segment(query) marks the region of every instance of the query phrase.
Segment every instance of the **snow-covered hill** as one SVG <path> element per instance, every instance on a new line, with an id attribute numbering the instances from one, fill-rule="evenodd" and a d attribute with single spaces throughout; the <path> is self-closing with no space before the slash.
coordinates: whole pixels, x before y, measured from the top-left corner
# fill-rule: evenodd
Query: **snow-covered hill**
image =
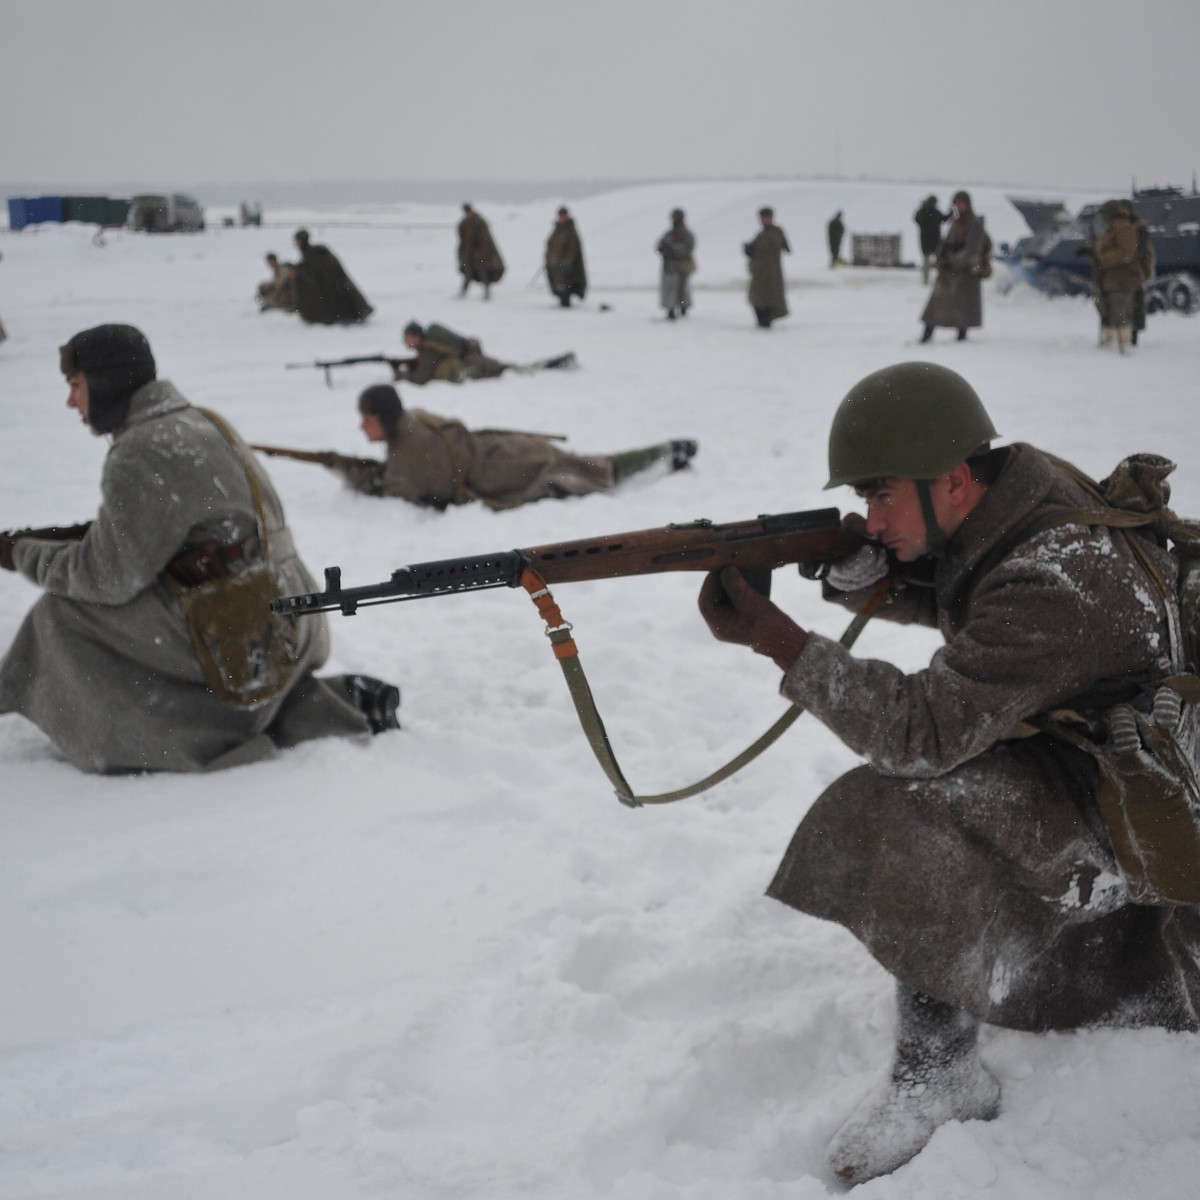
<path id="1" fill-rule="evenodd" d="M 807 717 L 752 767 L 704 798 L 637 812 L 619 806 L 591 758 L 535 614 L 522 593 L 496 592 L 335 617 L 332 670 L 365 669 L 402 684 L 404 731 L 366 744 L 312 743 L 269 763 L 210 777 L 90 778 L 70 769 L 34 727 L 0 717 L 0 1195 L 12 1200 L 483 1198 L 490 1200 L 801 1200 L 837 1191 L 822 1174 L 823 1144 L 887 1060 L 893 1023 L 889 980 L 850 936 L 763 899 L 762 890 L 805 807 L 854 757 Z M 827 269 L 824 223 L 840 207 L 850 232 L 899 232 L 914 257 L 913 209 L 933 185 L 749 181 L 633 187 L 573 202 L 594 286 L 583 306 L 561 311 L 535 275 L 558 201 L 480 207 L 510 268 L 490 303 L 456 298 L 452 205 L 268 212 L 264 228 L 223 228 L 212 211 L 207 234 L 158 238 L 65 226 L 0 235 L 0 311 L 11 338 L 0 347 L 0 495 L 4 526 L 82 519 L 94 511 L 104 449 L 67 412 L 55 347 L 81 327 L 126 320 L 147 331 L 164 376 L 258 441 L 364 453 L 353 402 L 379 369 L 284 370 L 285 363 L 400 349 L 399 328 L 413 316 L 477 335 L 491 354 L 518 361 L 573 348 L 582 370 L 404 392 L 407 401 L 483 425 L 564 433 L 578 450 L 610 451 L 682 434 L 701 442 L 694 470 L 604 495 L 495 513 L 474 506 L 437 514 L 349 493 L 323 468 L 278 461 L 271 469 L 309 568 L 341 564 L 347 586 L 379 580 L 404 563 L 683 521 L 856 503 L 851 493 L 823 493 L 825 433 L 836 402 L 863 373 L 904 358 L 932 358 L 968 375 L 1006 438 L 1034 441 L 1101 473 L 1132 449 L 1160 450 L 1179 459 L 1176 508 L 1200 515 L 1200 456 L 1194 431 L 1200 321 L 1157 315 L 1134 357 L 1099 352 L 1091 305 L 987 287 L 984 328 L 967 341 L 915 345 L 925 293 L 916 270 Z M 998 1121 L 944 1128 L 914 1163 L 857 1191 L 865 1199 L 1186 1200 L 1200 1171 L 1200 1042 L 1188 1035 L 1092 1031 L 1044 1037 L 987 1029 L 982 1053 L 1006 1089 Z M 773 666 L 711 641 L 694 609 L 698 575 L 559 587 L 618 754 L 635 788 L 653 792 L 692 780 L 738 752 L 782 710 Z M 377 309 L 367 326 L 325 330 L 253 306 L 264 251 L 287 253 L 299 223 L 336 252 Z M 791 317 L 766 333 L 752 327 L 741 250 L 766 202 L 790 237 Z M 679 204 L 698 236 L 695 310 L 682 322 L 660 319 L 654 244 Z M 935 645 L 929 633 L 872 627 L 859 649 L 918 669 Z M 803 623 L 833 633 L 843 624 L 806 583 L 781 571 L 775 592 Z M 0 646 L 6 645 L 37 593 L 18 577 L 0 578 Z M 1019 236 L 1023 223 L 998 190 L 974 191 L 996 242 Z M 86 715 L 89 696 L 63 697 Z"/>

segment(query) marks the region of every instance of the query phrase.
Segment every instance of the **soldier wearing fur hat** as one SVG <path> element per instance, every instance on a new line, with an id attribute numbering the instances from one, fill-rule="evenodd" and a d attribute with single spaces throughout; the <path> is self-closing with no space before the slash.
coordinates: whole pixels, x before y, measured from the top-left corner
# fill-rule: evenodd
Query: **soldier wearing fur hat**
<path id="1" fill-rule="evenodd" d="M 358 402 L 362 430 L 369 441 L 387 446 L 387 458 L 379 462 L 335 462 L 333 466 L 355 490 L 378 496 L 395 496 L 437 510 L 474 501 L 499 511 L 543 499 L 585 495 L 605 490 L 659 463 L 674 471 L 686 467 L 696 452 L 696 442 L 683 438 L 613 455 L 578 456 L 559 447 L 559 436 L 493 429 L 470 431 L 460 421 L 404 406 L 394 386 L 378 385 L 363 390 Z"/>
<path id="2" fill-rule="evenodd" d="M 924 327 L 921 342 L 930 342 L 935 328 L 955 328 L 958 340 L 966 340 L 968 329 L 982 327 L 982 280 L 991 246 L 981 218 L 974 213 L 969 193 L 959 190 L 952 198 L 953 219 L 936 251 L 937 271 L 933 288 L 921 317 Z"/>
<path id="3" fill-rule="evenodd" d="M 850 555 L 814 571 L 828 599 L 859 613 L 876 604 L 880 618 L 938 627 L 946 640 L 926 668 L 912 675 L 800 627 L 730 567 L 709 577 L 701 592 L 701 609 L 715 637 L 769 656 L 782 671 L 781 693 L 821 721 L 865 761 L 835 782 L 807 809 L 767 894 L 801 912 L 842 924 L 895 979 L 897 1006 L 893 1063 L 828 1145 L 831 1173 L 854 1184 L 890 1172 L 919 1152 L 942 1122 L 991 1119 L 1001 1110 L 1000 1084 L 978 1052 L 979 1023 L 1032 1032 L 1092 1026 L 1200 1028 L 1200 911 L 1194 872 L 1181 875 L 1191 893 L 1165 900 L 1144 888 L 1123 821 L 1112 821 L 1098 768 L 1126 754 L 1131 779 L 1156 779 L 1167 761 L 1150 758 L 1151 737 L 1117 745 L 1116 728 L 1151 730 L 1175 738 L 1192 765 L 1164 783 L 1170 793 L 1195 766 L 1196 713 L 1170 686 L 1183 661 L 1173 558 L 1141 514 L 1155 510 L 1175 538 L 1184 527 L 1162 505 L 1169 461 L 1150 454 L 1127 459 L 1100 486 L 1031 445 L 991 446 L 997 432 L 977 393 L 960 374 L 916 361 L 879 370 L 854 385 L 835 412 L 829 440 L 830 486 L 853 485 L 867 513 L 846 520 L 870 539 Z M 1172 855 L 1177 825 L 1159 857 Z M 1167 810 L 1142 793 L 1156 817 Z"/>
<path id="4" fill-rule="evenodd" d="M 1141 290 L 1146 277 L 1139 256 L 1139 232 L 1134 222 L 1132 211 L 1123 201 L 1113 199 L 1105 202 L 1100 209 L 1100 217 L 1105 230 L 1089 249 L 1093 264 L 1093 284 L 1101 320 L 1100 346 L 1110 346 L 1115 342 L 1121 355 L 1128 353 L 1133 344 L 1134 318 L 1134 295 Z"/>
<path id="5" fill-rule="evenodd" d="M 78 332 L 61 349 L 61 366 L 69 387 L 67 403 L 94 435 L 112 438 L 101 478 L 101 506 L 91 522 L 69 529 L 29 530 L 0 536 L 0 565 L 21 574 L 43 590 L 0 663 L 0 713 L 18 713 L 39 726 L 76 767 L 90 772 L 201 771 L 256 761 L 310 737 L 354 735 L 396 726 L 397 689 L 362 675 L 318 680 L 313 674 L 329 653 L 325 622 L 272 617 L 266 604 L 273 596 L 310 590 L 314 584 L 297 555 L 278 497 L 248 448 L 218 415 L 193 407 L 170 382 L 159 378 L 148 340 L 133 326 L 109 324 Z"/>
<path id="6" fill-rule="evenodd" d="M 670 227 L 657 243 L 656 249 L 661 257 L 660 304 L 666 311 L 667 318 L 672 320 L 686 315 L 692 303 L 690 279 L 696 268 L 694 253 L 695 249 L 695 236 L 686 224 L 684 210 L 677 208 L 670 213 Z"/>

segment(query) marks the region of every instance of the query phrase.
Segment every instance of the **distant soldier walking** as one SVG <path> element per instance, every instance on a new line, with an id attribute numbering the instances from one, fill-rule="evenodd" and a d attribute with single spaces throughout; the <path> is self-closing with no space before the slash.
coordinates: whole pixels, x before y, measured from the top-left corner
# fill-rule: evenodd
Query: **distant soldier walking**
<path id="1" fill-rule="evenodd" d="M 760 328 L 769 328 L 774 321 L 788 315 L 782 260 L 782 253 L 790 253 L 790 247 L 783 229 L 774 223 L 774 209 L 764 206 L 758 214 L 762 229 L 752 240 L 744 244 L 743 249 L 747 257 L 750 276 L 748 298 Z"/>
<path id="2" fill-rule="evenodd" d="M 661 258 L 660 302 L 670 320 L 686 314 L 692 303 L 690 291 L 690 278 L 695 269 L 694 251 L 696 238 L 687 227 L 683 210 L 677 208 L 670 213 L 671 226 L 658 242 L 656 248 Z"/>
<path id="3" fill-rule="evenodd" d="M 841 249 L 845 231 L 845 226 L 843 220 L 843 213 L 840 209 L 829 222 L 827 228 L 827 238 L 830 256 L 830 267 L 835 268 L 842 264 Z"/>
<path id="4" fill-rule="evenodd" d="M 465 296 L 471 283 L 476 282 L 482 285 L 485 299 L 490 299 L 490 287 L 504 276 L 505 265 L 492 236 L 488 223 L 475 211 L 469 202 L 462 205 L 464 215 L 458 226 L 458 261 L 462 282 L 460 295 Z"/>
<path id="5" fill-rule="evenodd" d="M 561 307 L 570 307 L 571 297 L 575 296 L 582 300 L 586 296 L 587 278 L 581 241 L 574 222 L 567 207 L 560 207 L 557 213 L 556 222 L 547 241 L 545 251 L 545 267 L 550 291 L 558 297 Z"/>

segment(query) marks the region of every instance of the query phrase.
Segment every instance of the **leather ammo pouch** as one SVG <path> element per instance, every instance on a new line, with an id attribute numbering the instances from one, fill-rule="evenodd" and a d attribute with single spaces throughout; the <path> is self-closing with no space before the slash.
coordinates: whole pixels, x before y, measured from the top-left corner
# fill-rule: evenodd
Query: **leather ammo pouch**
<path id="1" fill-rule="evenodd" d="M 269 555 L 268 530 L 263 494 L 246 451 L 231 429 L 214 413 L 201 409 L 229 442 L 246 468 L 258 526 L 260 554 L 256 559 L 240 559 L 240 567 L 188 587 L 166 573 L 161 578 L 174 595 L 186 623 L 189 638 L 207 686 L 220 700 L 240 708 L 252 708 L 275 697 L 290 684 L 298 665 L 298 638 L 295 618 L 272 613 L 268 603 L 282 593 Z"/>
<path id="2" fill-rule="evenodd" d="M 1175 675 L 1156 680 L 1140 705 L 1119 704 L 1105 713 L 1102 741 L 1077 713 L 1046 714 L 1030 723 L 1087 751 L 1098 765 L 1097 804 L 1133 902 L 1152 906 L 1200 904 L 1200 782 L 1197 778 L 1200 729 L 1200 677 L 1193 673 L 1200 664 L 1200 528 L 1177 517 L 1166 506 L 1170 491 L 1165 479 L 1175 465 L 1160 456 L 1139 453 L 1124 460 L 1105 481 L 1097 485 L 1068 463 L 1056 460 L 1106 506 L 1102 511 L 1072 511 L 1053 523 L 1078 523 L 1108 526 L 1115 537 L 1125 536 L 1165 609 Z M 1172 540 L 1179 577 L 1174 587 L 1130 529 L 1149 528 L 1162 546 Z"/>
<path id="3" fill-rule="evenodd" d="M 1164 681 L 1155 696 L 1154 713 L 1144 714 L 1130 705 L 1118 705 L 1108 713 L 1108 735 L 1102 742 L 1093 738 L 1065 714 L 1051 714 L 1032 723 L 1042 731 L 1080 747 L 1092 757 L 1098 766 L 1096 802 L 1133 903 L 1156 906 L 1200 904 L 1200 783 L 1196 777 L 1197 717 L 1193 703 L 1200 698 L 1200 679 L 1189 675 Z M 1177 694 L 1176 686 L 1188 693 L 1190 701 Z"/>

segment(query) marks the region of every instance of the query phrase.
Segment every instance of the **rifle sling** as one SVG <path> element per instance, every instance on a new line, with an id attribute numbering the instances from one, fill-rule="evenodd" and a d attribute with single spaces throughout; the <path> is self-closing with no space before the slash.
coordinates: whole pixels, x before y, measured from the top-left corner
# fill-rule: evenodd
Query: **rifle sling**
<path id="1" fill-rule="evenodd" d="M 728 778 L 755 759 L 781 736 L 805 710 L 794 704 L 762 735 L 725 765 L 695 783 L 665 793 L 639 796 L 634 794 L 617 760 L 581 663 L 571 630 L 543 579 L 528 567 L 522 574 L 521 585 L 529 594 L 547 626 L 546 631 L 570 692 L 583 730 L 597 761 L 614 788 L 618 801 L 629 807 L 669 803 L 699 794 Z M 889 580 L 884 578 L 862 610 L 856 615 L 840 639 L 840 643 L 846 650 L 852 646 L 871 617 L 887 597 Z"/>

